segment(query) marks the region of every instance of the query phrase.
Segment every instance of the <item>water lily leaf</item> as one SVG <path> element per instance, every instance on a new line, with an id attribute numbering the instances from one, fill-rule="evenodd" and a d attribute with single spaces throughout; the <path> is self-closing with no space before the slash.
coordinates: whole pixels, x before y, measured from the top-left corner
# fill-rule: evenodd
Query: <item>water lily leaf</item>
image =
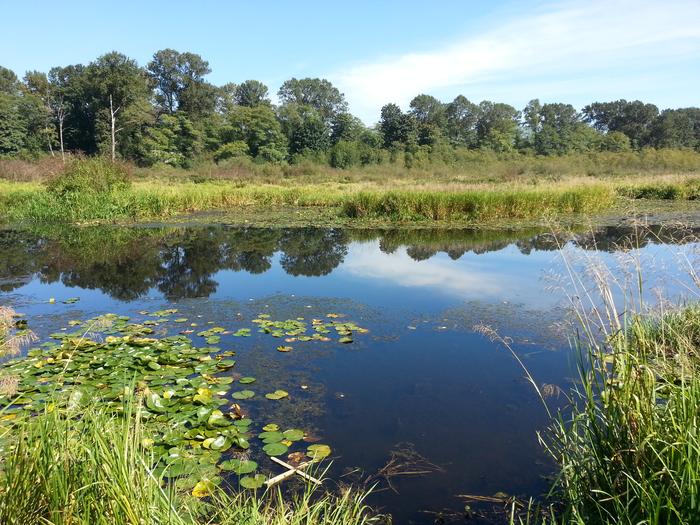
<path id="1" fill-rule="evenodd" d="M 247 449 L 251 446 L 250 445 L 248 441 L 245 437 L 241 436 L 239 436 L 235 438 L 235 442 L 237 446 L 243 449 Z"/>
<path id="2" fill-rule="evenodd" d="M 203 441 L 202 445 L 205 449 L 209 449 L 222 452 L 229 449 L 232 445 L 231 441 L 225 436 L 219 435 L 220 436 L 208 438 Z"/>
<path id="3" fill-rule="evenodd" d="M 227 471 L 231 471 L 238 475 L 248 474 L 256 470 L 258 466 L 256 462 L 251 460 L 231 459 L 232 460 L 225 461 L 220 464 L 220 469 Z"/>
<path id="4" fill-rule="evenodd" d="M 193 398 L 194 402 L 202 404 L 210 404 L 213 398 L 213 392 L 208 388 L 198 388 L 197 393 Z"/>
<path id="5" fill-rule="evenodd" d="M 232 395 L 233 398 L 239 400 L 249 399 L 253 397 L 254 397 L 255 393 L 253 391 L 249 390 L 243 390 L 241 391 L 233 392 Z"/>
<path id="6" fill-rule="evenodd" d="M 307 454 L 311 459 L 316 461 L 324 458 L 329 456 L 331 452 L 331 448 L 327 445 L 319 444 L 314 444 L 307 447 Z"/>
<path id="7" fill-rule="evenodd" d="M 272 456 L 277 456 L 285 454 L 288 450 L 287 446 L 281 443 L 270 443 L 263 446 L 263 450 L 267 455 Z"/>
<path id="8" fill-rule="evenodd" d="M 294 429 L 290 429 L 283 432 L 284 437 L 288 440 L 293 441 L 298 441 L 302 439 L 303 439 L 304 434 L 304 430 Z"/>
<path id="9" fill-rule="evenodd" d="M 220 427 L 230 426 L 233 423 L 219 410 L 214 410 L 209 417 L 207 423 L 209 426 Z"/>
<path id="10" fill-rule="evenodd" d="M 279 389 L 271 393 L 266 394 L 265 396 L 267 399 L 274 400 L 279 400 L 288 396 L 288 392 Z"/>
<path id="11" fill-rule="evenodd" d="M 167 411 L 167 407 L 165 405 L 161 396 L 154 392 L 151 392 L 146 396 L 145 401 L 147 407 L 150 411 L 158 413 L 163 413 Z"/>
<path id="12" fill-rule="evenodd" d="M 250 384 L 256 381 L 256 378 L 252 377 L 242 377 L 237 381 L 241 384 Z"/>
<path id="13" fill-rule="evenodd" d="M 278 346 L 277 349 L 280 352 L 289 352 L 294 348 L 291 346 Z"/>
<path id="14" fill-rule="evenodd" d="M 224 370 L 232 368 L 235 364 L 235 360 L 222 360 L 217 362 L 216 366 L 220 369 Z"/>
<path id="15" fill-rule="evenodd" d="M 266 431 L 258 435 L 258 437 L 268 444 L 282 441 L 284 439 L 284 435 L 280 432 L 274 431 Z"/>
<path id="16" fill-rule="evenodd" d="M 279 425 L 278 425 L 274 423 L 271 423 L 266 425 L 261 429 L 266 432 L 273 432 L 279 430 Z"/>
<path id="17" fill-rule="evenodd" d="M 263 486 L 265 481 L 265 476 L 262 474 L 257 474 L 254 476 L 245 476 L 239 480 L 241 486 L 247 489 L 257 489 Z"/>
<path id="18" fill-rule="evenodd" d="M 192 491 L 192 496 L 199 498 L 207 497 L 212 495 L 216 487 L 216 486 L 211 480 L 205 479 L 197 482 Z"/>

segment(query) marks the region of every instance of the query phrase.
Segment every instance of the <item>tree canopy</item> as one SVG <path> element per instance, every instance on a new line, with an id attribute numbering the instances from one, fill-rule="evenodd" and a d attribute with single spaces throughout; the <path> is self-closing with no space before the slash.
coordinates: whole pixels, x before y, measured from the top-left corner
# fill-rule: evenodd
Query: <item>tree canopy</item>
<path id="1" fill-rule="evenodd" d="M 500 101 L 473 101 L 460 94 L 447 103 L 425 92 L 415 96 L 404 110 L 394 102 L 382 106 L 376 125 L 369 127 L 350 112 L 344 94 L 326 78 L 292 78 L 283 82 L 277 93 L 278 105 L 271 100 L 268 86 L 259 80 L 248 79 L 215 86 L 206 79 L 212 71 L 207 60 L 195 53 L 167 49 L 158 50 L 144 67 L 118 51 L 107 52 L 90 63 L 52 67 L 49 71 L 27 71 L 21 79 L 16 73 L 0 65 L 0 157 L 31 156 L 69 152 L 96 154 L 112 149 L 114 155 L 144 165 L 163 164 L 185 168 L 201 157 L 218 162 L 295 162 L 308 159 L 340 168 L 403 159 L 408 167 L 424 158 L 446 158 L 460 150 L 488 150 L 503 154 L 564 155 L 572 152 L 615 151 L 648 148 L 700 149 L 700 107 L 661 109 L 639 100 L 594 101 L 579 111 L 571 104 L 533 99 L 521 110 Z"/>

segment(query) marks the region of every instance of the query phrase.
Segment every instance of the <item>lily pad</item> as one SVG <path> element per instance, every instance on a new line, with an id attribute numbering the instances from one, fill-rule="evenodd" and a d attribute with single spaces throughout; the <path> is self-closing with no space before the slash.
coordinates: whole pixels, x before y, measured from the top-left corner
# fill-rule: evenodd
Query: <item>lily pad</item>
<path id="1" fill-rule="evenodd" d="M 271 423 L 266 425 L 261 429 L 266 432 L 273 432 L 279 430 L 279 425 L 278 425 L 274 423 Z"/>
<path id="2" fill-rule="evenodd" d="M 331 453 L 331 449 L 328 445 L 320 444 L 314 444 L 307 447 L 307 455 L 313 460 L 317 461 L 324 458 L 329 456 Z"/>
<path id="3" fill-rule="evenodd" d="M 256 462 L 251 460 L 231 459 L 223 462 L 219 465 L 222 470 L 234 472 L 235 474 L 240 475 L 248 474 L 256 470 L 258 466 Z"/>
<path id="4" fill-rule="evenodd" d="M 256 393 L 250 390 L 243 390 L 241 391 L 233 392 L 232 395 L 233 398 L 239 400 L 243 400 L 252 398 L 255 394 Z"/>
<path id="5" fill-rule="evenodd" d="M 263 451 L 270 456 L 279 456 L 284 454 L 288 451 L 288 447 L 281 443 L 269 443 L 263 447 Z"/>
<path id="6" fill-rule="evenodd" d="M 271 393 L 265 394 L 265 398 L 272 400 L 279 400 L 288 396 L 289 395 L 286 391 L 277 389 L 279 390 L 277 390 Z"/>
<path id="7" fill-rule="evenodd" d="M 256 378 L 247 376 L 246 377 L 242 377 L 237 381 L 241 384 L 250 384 L 255 382 L 256 380 Z"/>
<path id="8" fill-rule="evenodd" d="M 304 435 L 304 431 L 299 429 L 290 429 L 283 432 L 284 438 L 290 441 L 298 441 L 302 439 Z"/>
<path id="9" fill-rule="evenodd" d="M 201 498 L 207 497 L 212 495 L 216 487 L 216 486 L 212 481 L 208 480 L 201 480 L 195 485 L 192 491 L 192 494 L 194 497 Z"/>
<path id="10" fill-rule="evenodd" d="M 260 433 L 258 437 L 263 440 L 266 444 L 279 442 L 284 439 L 283 433 L 274 431 L 268 431 Z"/>
<path id="11" fill-rule="evenodd" d="M 254 476 L 245 476 L 239 480 L 241 486 L 247 489 L 256 489 L 260 488 L 264 485 L 265 481 L 265 476 L 262 474 L 257 474 Z"/>

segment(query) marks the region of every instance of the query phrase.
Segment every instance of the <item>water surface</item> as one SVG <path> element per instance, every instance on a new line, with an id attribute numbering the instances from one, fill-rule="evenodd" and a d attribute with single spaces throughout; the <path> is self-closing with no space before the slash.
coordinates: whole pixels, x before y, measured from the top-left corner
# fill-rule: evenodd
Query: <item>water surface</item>
<path id="1" fill-rule="evenodd" d="M 566 336 L 561 327 L 573 289 L 567 276 L 569 269 L 581 276 L 594 259 L 616 269 L 641 260 L 651 289 L 660 288 L 670 298 L 692 298 L 692 283 L 680 267 L 697 265 L 698 246 L 692 231 L 663 228 L 640 231 L 629 228 L 606 228 L 599 231 L 557 236 L 545 231 L 270 229 L 199 226 L 191 227 L 29 229 L 1 231 L 0 286 L 3 302 L 26 314 L 32 328 L 44 339 L 72 319 L 83 319 L 110 312 L 143 319 L 141 312 L 177 307 L 179 315 L 205 328 L 208 322 L 235 331 L 263 312 L 275 319 L 322 318 L 333 312 L 370 330 L 347 345 L 295 341 L 292 353 L 276 352 L 277 341 L 253 331 L 252 338 L 223 337 L 219 346 L 236 351 L 236 371 L 257 377 L 259 384 L 289 390 L 290 400 L 275 404 L 260 398 L 245 402 L 257 424 L 272 422 L 312 430 L 334 449 L 329 486 L 367 481 L 380 483 L 370 502 L 393 514 L 395 523 L 434 523 L 439 513 L 458 519 L 463 505 L 458 494 L 538 496 L 544 492 L 553 467 L 535 435 L 547 425 L 544 411 L 517 362 L 503 347 L 474 331 L 475 324 L 487 324 L 513 340 L 513 347 L 539 383 L 569 387 L 574 373 Z M 375 476 L 396 450 L 413 450 L 440 469 L 429 474 L 382 479 Z M 614 270 L 621 282 L 634 278 L 632 273 Z M 551 398 L 552 406 L 563 406 L 563 399 Z M 63 304 L 67 298 L 79 298 L 74 304 Z"/>

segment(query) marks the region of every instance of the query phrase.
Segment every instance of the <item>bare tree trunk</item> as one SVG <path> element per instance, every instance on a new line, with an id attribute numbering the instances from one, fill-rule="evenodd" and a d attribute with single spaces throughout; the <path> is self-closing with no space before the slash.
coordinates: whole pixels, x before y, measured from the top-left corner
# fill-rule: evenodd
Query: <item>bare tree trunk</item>
<path id="1" fill-rule="evenodd" d="M 59 132 L 60 148 L 62 161 L 65 165 L 64 141 L 63 140 L 63 124 L 65 115 L 64 114 L 63 109 L 60 109 L 58 114 L 59 128 Z"/>
<path id="2" fill-rule="evenodd" d="M 111 125 L 111 160 L 113 164 L 115 162 L 116 152 L 116 131 L 115 120 L 116 112 L 113 107 L 112 95 L 109 96 L 110 103 Z"/>

